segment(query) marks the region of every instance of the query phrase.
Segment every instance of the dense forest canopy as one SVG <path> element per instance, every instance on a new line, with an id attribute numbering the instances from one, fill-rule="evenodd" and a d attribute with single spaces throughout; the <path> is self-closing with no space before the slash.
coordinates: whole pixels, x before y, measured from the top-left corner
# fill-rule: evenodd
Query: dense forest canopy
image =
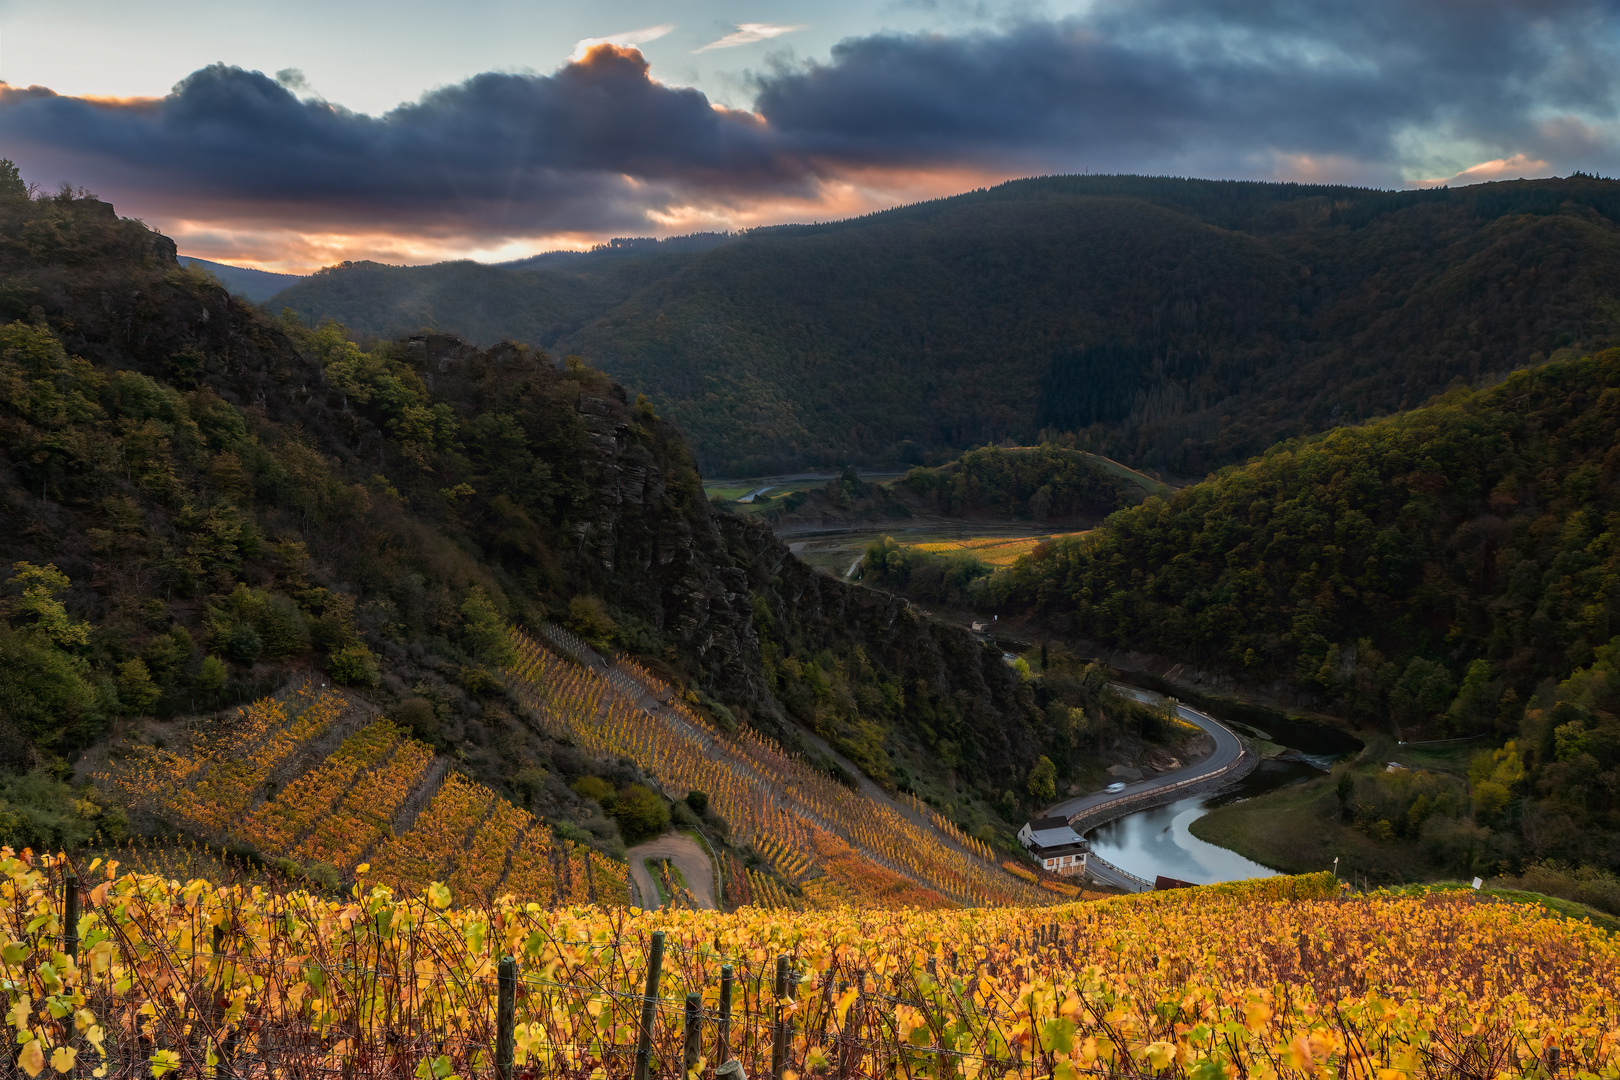
<path id="1" fill-rule="evenodd" d="M 292 305 L 308 322 L 331 314 L 371 333 L 396 334 L 427 325 L 485 340 L 509 336 L 582 356 L 649 396 L 690 435 L 701 466 L 712 474 L 753 475 L 811 464 L 936 464 L 975 444 L 1034 441 L 1042 430 L 1079 432 L 1079 445 L 1136 464 L 1194 476 L 1258 452 L 1277 440 L 1417 405 L 1458 379 L 1469 383 L 1578 346 L 1602 347 L 1620 336 L 1606 286 L 1620 266 L 1620 183 L 1579 176 L 1446 190 L 1387 192 L 1342 187 L 1136 177 L 1054 177 L 1028 180 L 837 223 L 760 229 L 715 245 L 526 268 L 521 276 L 464 263 L 422 268 L 351 267 L 313 277 L 271 303 Z"/>

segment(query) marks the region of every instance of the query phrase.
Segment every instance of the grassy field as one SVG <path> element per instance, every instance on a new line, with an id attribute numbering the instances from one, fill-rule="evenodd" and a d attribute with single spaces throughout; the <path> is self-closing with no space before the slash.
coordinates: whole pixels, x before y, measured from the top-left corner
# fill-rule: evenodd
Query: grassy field
<path id="1" fill-rule="evenodd" d="M 728 502 L 730 512 L 742 515 L 760 514 L 781 505 L 783 499 L 796 492 L 806 492 L 825 488 L 830 480 L 830 475 L 811 479 L 784 479 L 767 478 L 706 480 L 703 486 L 705 495 L 711 499 L 719 498 Z M 767 489 L 747 504 L 735 501 L 763 488 Z"/>
<path id="2" fill-rule="evenodd" d="M 941 541 L 923 542 L 911 544 L 920 550 L 932 553 L 944 553 L 958 551 L 970 551 L 986 564 L 998 567 L 1010 566 L 1020 557 L 1031 552 L 1042 542 L 1063 537 L 1083 535 L 1082 531 L 1071 533 L 1053 533 L 1011 537 L 1003 535 L 967 537 Z"/>
<path id="3" fill-rule="evenodd" d="M 1340 877 L 1358 881 L 1365 877 L 1376 883 L 1417 879 L 1432 876 L 1432 868 L 1419 850 L 1402 842 L 1382 842 L 1340 821 L 1333 777 L 1323 777 L 1216 809 L 1190 824 L 1192 835 L 1289 874 L 1301 868 L 1331 869 L 1338 856 Z"/>
<path id="4" fill-rule="evenodd" d="M 972 550 L 987 563 L 998 566 L 1009 565 L 1019 555 L 1031 550 L 1041 541 L 1059 535 L 1040 530 L 1037 524 L 986 525 L 982 523 L 963 522 L 959 524 L 914 526 L 910 528 L 896 528 L 893 524 L 817 534 L 788 535 L 783 537 L 798 556 L 817 568 L 843 577 L 855 560 L 861 558 L 869 545 L 889 535 L 902 544 L 932 551 Z"/>
<path id="5" fill-rule="evenodd" d="M 1127 467 L 1109 458 L 1094 454 L 1086 455 L 1104 472 L 1140 487 L 1146 495 L 1168 495 L 1174 490 L 1171 486 L 1155 478 Z"/>

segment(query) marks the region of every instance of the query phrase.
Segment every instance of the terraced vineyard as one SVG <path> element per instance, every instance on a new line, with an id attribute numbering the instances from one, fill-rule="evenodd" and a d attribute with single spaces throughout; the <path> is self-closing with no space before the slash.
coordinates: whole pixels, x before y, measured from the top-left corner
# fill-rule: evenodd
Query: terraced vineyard
<path id="1" fill-rule="evenodd" d="M 244 841 L 264 855 L 329 866 L 348 878 L 370 862 L 370 878 L 408 894 L 443 882 L 464 902 L 489 902 L 504 892 L 535 902 L 629 902 L 625 867 L 575 844 L 556 840 L 545 824 L 484 787 L 448 770 L 449 763 L 353 698 L 335 691 L 317 692 L 306 686 L 281 696 L 258 701 L 197 732 L 179 749 L 146 746 L 97 777 L 135 806 L 164 815 L 198 837 L 219 844 Z"/>
<path id="2" fill-rule="evenodd" d="M 673 690 L 636 665 L 619 665 L 606 678 L 586 666 L 563 659 L 523 633 L 512 635 L 521 657 L 509 674 L 513 689 L 554 736 L 567 738 L 590 753 L 628 756 L 677 798 L 694 789 L 708 793 L 711 805 L 731 825 L 733 836 L 753 845 L 781 876 L 800 886 L 821 881 L 801 898 L 751 882 L 754 904 L 800 906 L 832 902 L 930 907 L 1052 903 L 1058 898 L 1004 872 L 984 845 L 965 836 L 920 804 L 910 814 L 845 787 L 749 730 L 723 736 L 679 701 Z M 653 712 L 635 703 L 641 693 L 670 704 Z M 583 646 L 561 638 L 576 651 Z"/>

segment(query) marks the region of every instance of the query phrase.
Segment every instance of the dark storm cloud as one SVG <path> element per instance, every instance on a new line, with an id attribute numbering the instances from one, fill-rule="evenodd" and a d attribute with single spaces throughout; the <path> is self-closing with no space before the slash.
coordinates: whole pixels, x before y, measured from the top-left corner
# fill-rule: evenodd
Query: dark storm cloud
<path id="1" fill-rule="evenodd" d="M 218 210 L 273 217 L 295 211 L 329 224 L 406 226 L 431 222 L 480 232 L 603 228 L 643 220 L 648 209 L 683 200 L 682 191 L 800 190 L 802 170 L 776 161 L 751 113 L 715 109 L 699 91 L 669 88 L 650 79 L 639 53 L 602 48 L 551 76 L 483 74 L 374 118 L 298 97 L 262 74 L 220 65 L 197 71 L 159 101 L 108 102 L 58 96 L 44 90 L 11 91 L 0 105 L 0 145 L 36 150 L 62 170 L 87 169 L 93 181 L 124 191 L 148 188 L 172 212 Z"/>
<path id="2" fill-rule="evenodd" d="M 1547 118 L 1564 112 L 1610 119 L 1615 114 L 1616 4 L 1591 0 L 1368 0 L 1282 3 L 1263 0 L 1135 0 L 1097 5 L 1085 18 L 1020 25 L 1002 32 L 971 35 L 882 35 L 845 41 L 834 48 L 830 63 L 776 72 L 759 79 L 756 108 L 796 151 L 875 163 L 995 154 L 1049 167 L 1240 169 L 1272 155 L 1332 155 L 1388 170 L 1401 154 L 1401 140 L 1414 133 L 1525 152 L 1557 141 Z"/>
<path id="3" fill-rule="evenodd" d="M 753 199 L 815 195 L 817 181 L 853 169 L 967 168 L 988 171 L 1136 170 L 1251 176 L 1327 160 L 1337 178 L 1396 182 L 1400 171 L 1454 153 L 1541 158 L 1562 166 L 1608 167 L 1615 159 L 1617 0 L 1102 0 L 1082 18 L 1022 22 L 996 32 L 950 35 L 875 35 L 839 43 L 827 63 L 775 68 L 755 78 L 757 114 L 714 108 L 702 93 L 660 85 L 634 50 L 600 49 L 550 75 L 484 74 L 374 118 L 299 98 L 263 75 L 221 65 L 196 72 L 162 100 L 123 103 L 61 97 L 44 90 L 8 91 L 0 101 L 0 153 L 193 217 L 499 235 L 644 227 L 652 213 L 692 203 L 745 205 Z"/>

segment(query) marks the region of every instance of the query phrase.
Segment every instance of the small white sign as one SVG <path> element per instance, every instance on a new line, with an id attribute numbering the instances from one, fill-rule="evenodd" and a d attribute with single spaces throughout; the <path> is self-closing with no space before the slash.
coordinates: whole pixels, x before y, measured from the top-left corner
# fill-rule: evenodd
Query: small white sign
<path id="1" fill-rule="evenodd" d="M 1475 890 L 1479 890 L 1482 886 L 1483 883 L 1482 878 L 1476 876 L 1472 881 L 1472 886 Z"/>

